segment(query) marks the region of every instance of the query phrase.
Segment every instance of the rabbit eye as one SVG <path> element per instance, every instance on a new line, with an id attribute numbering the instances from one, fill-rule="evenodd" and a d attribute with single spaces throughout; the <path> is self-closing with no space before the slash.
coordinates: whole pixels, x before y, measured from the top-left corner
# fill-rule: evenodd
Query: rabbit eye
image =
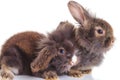
<path id="1" fill-rule="evenodd" d="M 97 31 L 99 34 L 103 34 L 103 30 L 99 29 Z"/>
<path id="2" fill-rule="evenodd" d="M 95 27 L 95 36 L 97 37 L 106 35 L 105 34 L 105 30 L 99 26 Z"/>
<path id="3" fill-rule="evenodd" d="M 65 54 L 65 52 L 64 48 L 60 48 L 59 51 L 60 54 Z"/>

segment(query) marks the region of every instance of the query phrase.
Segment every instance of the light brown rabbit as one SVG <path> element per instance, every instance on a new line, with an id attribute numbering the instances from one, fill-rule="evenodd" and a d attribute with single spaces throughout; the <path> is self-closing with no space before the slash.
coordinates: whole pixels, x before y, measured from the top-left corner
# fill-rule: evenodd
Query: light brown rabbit
<path id="1" fill-rule="evenodd" d="M 104 57 L 104 53 L 106 53 L 112 46 L 114 42 L 114 37 L 113 30 L 110 24 L 104 20 L 102 19 L 91 16 L 91 14 L 78 3 L 74 1 L 70 1 L 68 4 L 68 7 L 73 17 L 80 25 L 78 28 L 75 28 L 71 23 L 67 22 L 61 22 L 57 29 L 63 29 L 63 32 L 65 29 L 67 33 L 68 31 L 70 32 L 65 34 L 67 35 L 71 35 L 71 39 L 68 40 L 71 40 L 76 48 L 77 48 L 78 52 L 77 54 L 76 54 L 80 62 L 75 66 L 74 66 L 68 74 L 72 76 L 78 76 L 78 78 L 81 73 L 87 73 L 91 72 L 91 69 L 95 66 L 99 66 L 102 61 Z M 80 70 L 81 72 L 79 72 Z"/>

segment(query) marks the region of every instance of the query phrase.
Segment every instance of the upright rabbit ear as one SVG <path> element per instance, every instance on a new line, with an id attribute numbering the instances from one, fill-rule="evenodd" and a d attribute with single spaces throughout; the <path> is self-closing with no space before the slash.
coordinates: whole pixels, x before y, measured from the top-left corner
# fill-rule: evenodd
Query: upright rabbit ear
<path id="1" fill-rule="evenodd" d="M 68 4 L 68 7 L 70 12 L 76 21 L 80 23 L 80 24 L 84 26 L 86 23 L 87 25 L 86 21 L 87 23 L 87 19 L 88 21 L 91 17 L 89 13 L 78 3 L 74 1 L 70 1 Z"/>

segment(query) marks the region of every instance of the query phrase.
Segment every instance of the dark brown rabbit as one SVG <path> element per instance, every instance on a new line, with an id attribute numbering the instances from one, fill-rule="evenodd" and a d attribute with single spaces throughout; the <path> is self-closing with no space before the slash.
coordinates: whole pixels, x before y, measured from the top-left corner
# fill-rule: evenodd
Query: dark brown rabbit
<path id="1" fill-rule="evenodd" d="M 49 34 L 48 33 L 48 37 L 46 37 L 42 34 L 40 34 L 36 32 L 27 32 L 19 33 L 13 36 L 9 39 L 8 39 L 4 45 L 3 45 L 0 59 L 1 67 L 0 77 L 5 80 L 9 79 L 11 80 L 14 78 L 14 74 L 17 74 L 22 75 L 20 74 L 32 75 L 48 79 L 49 78 L 55 79 L 57 78 L 57 74 L 60 75 L 69 71 L 71 67 L 77 63 L 77 60 L 73 61 L 72 57 L 73 58 L 76 51 L 75 52 L 74 47 L 71 41 L 69 41 L 66 37 L 70 35 L 66 35 L 59 29 L 60 30 L 56 30 Z"/>
<path id="2" fill-rule="evenodd" d="M 73 27 L 73 25 L 71 23 L 67 22 L 61 22 L 58 28 L 56 29 L 63 29 L 63 31 L 65 30 L 69 30 L 69 33 L 65 35 L 71 35 L 71 39 L 68 40 L 71 40 L 76 48 L 77 48 L 78 52 L 77 54 L 76 54 L 80 62 L 75 66 L 74 66 L 68 74 L 72 76 L 79 76 L 79 73 L 80 75 L 82 71 L 84 73 L 89 73 L 94 66 L 99 66 L 102 61 L 104 57 L 104 53 L 106 53 L 112 46 L 114 42 L 114 37 L 113 30 L 110 24 L 104 20 L 90 15 L 88 11 L 83 8 L 80 4 L 74 1 L 70 1 L 68 4 L 68 9 L 69 7 L 70 12 L 74 18 L 80 25 L 78 28 Z M 77 70 L 81 71 L 81 72 L 77 72 L 79 71 Z"/>

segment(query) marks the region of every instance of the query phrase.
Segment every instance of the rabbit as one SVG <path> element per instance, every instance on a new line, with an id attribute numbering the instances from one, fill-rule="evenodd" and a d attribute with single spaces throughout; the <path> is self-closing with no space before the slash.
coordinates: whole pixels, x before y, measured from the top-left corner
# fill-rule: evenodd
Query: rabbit
<path id="1" fill-rule="evenodd" d="M 78 61 L 76 56 L 74 55 L 77 51 L 75 50 L 74 46 L 70 40 L 69 42 L 69 35 L 67 35 L 60 30 L 62 29 L 57 30 L 57 29 L 51 33 L 48 34 L 48 38 L 45 38 L 41 40 L 38 44 L 40 46 L 37 48 L 41 51 L 39 52 L 38 53 L 37 59 L 36 57 L 32 63 L 31 62 L 31 67 L 33 74 L 34 75 L 38 77 L 41 77 L 47 79 L 56 79 L 54 80 L 58 79 L 58 76 L 56 75 L 63 75 L 63 74 L 68 72 L 72 66 L 76 65 L 79 61 Z M 48 59 L 49 60 L 49 64 L 46 66 L 43 67 L 46 67 L 46 69 L 42 69 L 41 65 L 42 67 L 43 65 L 42 66 L 41 60 L 42 60 L 41 56 L 43 53 L 44 57 L 48 57 L 49 55 L 50 60 Z"/>
<path id="2" fill-rule="evenodd" d="M 76 54 L 79 60 L 79 63 L 71 68 L 71 69 L 68 73 L 68 75 L 75 77 L 76 77 L 82 74 L 87 74 L 91 72 L 93 67 L 98 66 L 101 64 L 104 58 L 104 53 L 105 53 L 111 49 L 113 45 L 115 40 L 113 30 L 110 24 L 106 21 L 102 19 L 95 17 L 92 15 L 83 7 L 78 3 L 74 1 L 69 1 L 68 4 L 68 8 L 70 12 L 73 17 L 80 25 L 77 27 L 76 27 L 71 23 L 70 23 L 67 21 L 61 22 L 59 26 L 57 28 L 58 30 L 61 29 L 63 30 L 63 33 L 66 29 L 66 35 L 71 35 L 71 38 L 68 39 L 71 40 L 73 44 L 76 48 L 78 51 Z"/>
<path id="3" fill-rule="evenodd" d="M 73 60 L 75 52 L 72 42 L 67 39 L 66 38 L 67 35 L 63 34 L 60 30 L 56 30 L 51 33 L 48 34 L 48 37 L 42 34 L 35 32 L 31 31 L 23 32 L 17 34 L 13 36 L 9 39 L 6 42 L 3 46 L 2 49 L 0 59 L 1 68 L 0 77 L 3 80 L 8 80 L 6 79 L 12 80 L 14 79 L 14 75 L 30 75 L 39 77 L 47 79 L 54 79 L 58 78 L 57 75 L 61 75 L 69 71 L 71 67 L 77 63 L 77 58 Z M 66 36 L 63 36 L 64 35 Z"/>

